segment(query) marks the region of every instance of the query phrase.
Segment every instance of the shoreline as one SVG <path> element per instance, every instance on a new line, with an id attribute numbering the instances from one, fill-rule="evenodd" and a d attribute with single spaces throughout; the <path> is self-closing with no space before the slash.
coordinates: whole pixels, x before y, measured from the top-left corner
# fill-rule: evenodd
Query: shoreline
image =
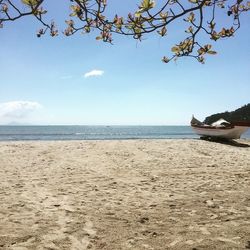
<path id="1" fill-rule="evenodd" d="M 244 147 L 193 139 L 136 139 L 134 140 L 86 140 L 64 141 L 16 141 L 0 142 L 0 229 L 0 249 L 102 249 L 106 250 L 149 249 L 163 250 L 168 249 L 244 249 L 249 246 L 250 224 L 250 140 L 237 140 L 238 143 L 244 143 Z"/>
<path id="2" fill-rule="evenodd" d="M 242 141 L 250 141 L 250 138 L 246 138 L 234 139 L 226 140 L 228 139 L 214 140 L 209 140 L 201 139 L 201 138 L 197 136 L 198 137 L 186 138 L 141 138 L 114 138 L 106 139 L 108 138 L 100 139 L 55 139 L 29 139 L 5 140 L 1 140 L 0 138 L 0 143 L 17 142 L 43 142 L 41 141 L 48 142 L 63 142 L 67 141 L 72 142 L 91 141 L 135 141 L 146 140 L 148 141 L 153 140 L 151 141 L 160 140 L 158 141 L 167 140 L 165 141 L 172 140 L 178 140 L 176 141 L 185 140 L 198 140 L 210 142 L 214 142 L 233 141 L 237 142 Z"/>

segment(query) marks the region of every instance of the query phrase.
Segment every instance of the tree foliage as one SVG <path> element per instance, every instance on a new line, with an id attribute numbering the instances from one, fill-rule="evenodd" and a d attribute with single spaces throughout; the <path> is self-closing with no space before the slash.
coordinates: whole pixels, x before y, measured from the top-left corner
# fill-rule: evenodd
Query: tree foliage
<path id="1" fill-rule="evenodd" d="M 205 118 L 204 123 L 207 124 L 211 124 L 216 121 L 222 118 L 232 123 L 234 122 L 245 121 L 250 122 L 250 103 L 234 111 L 228 112 L 228 111 L 221 113 L 214 114 Z"/>
<path id="2" fill-rule="evenodd" d="M 108 0 L 69 0 L 71 11 L 69 18 L 66 22 L 66 27 L 63 32 L 65 36 L 70 36 L 78 32 L 85 33 L 89 33 L 94 30 L 98 30 L 99 34 L 96 38 L 105 42 L 112 43 L 114 33 L 126 36 L 130 36 L 137 40 L 141 41 L 147 34 L 154 33 L 161 37 L 167 37 L 169 28 L 171 24 L 175 24 L 178 29 L 181 20 L 186 26 L 184 39 L 176 44 L 171 48 L 172 55 L 169 57 L 163 56 L 162 61 L 166 63 L 181 57 L 192 57 L 204 64 L 204 57 L 207 55 L 213 55 L 217 53 L 212 49 L 211 42 L 219 40 L 233 36 L 240 27 L 240 18 L 243 13 L 250 10 L 250 1 L 240 0 L 162 0 L 160 5 L 153 0 L 142 0 L 137 9 L 134 13 L 129 13 L 125 16 L 119 16 L 109 17 L 107 14 Z M 49 32 L 52 37 L 57 36 L 59 32 L 54 22 L 45 22 L 45 16 L 49 10 L 43 8 L 44 0 L 0 0 L 0 28 L 4 27 L 5 23 L 10 21 L 14 21 L 26 16 L 32 16 L 40 22 L 42 26 L 37 32 L 37 36 L 40 37 L 46 33 Z M 222 16 L 225 18 L 227 26 L 221 24 Z M 205 39 L 200 37 L 202 33 L 205 34 Z M 209 40 L 204 44 L 200 41 Z"/>

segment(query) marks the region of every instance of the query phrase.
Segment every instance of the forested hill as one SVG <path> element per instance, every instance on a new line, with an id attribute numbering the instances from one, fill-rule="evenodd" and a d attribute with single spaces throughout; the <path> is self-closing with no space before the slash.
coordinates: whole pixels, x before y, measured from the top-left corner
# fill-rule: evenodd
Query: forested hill
<path id="1" fill-rule="evenodd" d="M 245 121 L 250 122 L 250 103 L 234 111 L 230 112 L 219 113 L 209 116 L 205 118 L 204 123 L 209 124 L 210 124 L 216 121 L 221 118 L 222 118 L 230 122 L 232 122 Z"/>

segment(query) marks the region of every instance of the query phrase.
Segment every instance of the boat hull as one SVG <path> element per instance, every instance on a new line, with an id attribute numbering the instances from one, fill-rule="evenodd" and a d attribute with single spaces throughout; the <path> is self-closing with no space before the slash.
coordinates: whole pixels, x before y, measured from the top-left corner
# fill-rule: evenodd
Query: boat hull
<path id="1" fill-rule="evenodd" d="M 244 132 L 248 129 L 248 127 L 242 126 L 235 126 L 231 128 L 214 128 L 208 127 L 192 126 L 192 130 L 193 129 L 195 133 L 203 137 L 210 137 L 228 139 L 239 139 Z"/>

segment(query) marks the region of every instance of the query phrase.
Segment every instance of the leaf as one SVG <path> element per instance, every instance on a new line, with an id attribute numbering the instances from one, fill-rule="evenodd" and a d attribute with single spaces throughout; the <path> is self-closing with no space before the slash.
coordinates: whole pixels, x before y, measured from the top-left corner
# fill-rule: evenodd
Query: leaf
<path id="1" fill-rule="evenodd" d="M 193 31 L 194 31 L 192 26 L 190 26 L 186 31 L 187 33 L 191 33 L 192 35 Z"/>
<path id="2" fill-rule="evenodd" d="M 169 59 L 168 59 L 165 55 L 162 59 L 162 61 L 165 63 L 167 63 L 171 60 Z"/>
<path id="3" fill-rule="evenodd" d="M 160 12 L 162 13 L 159 14 L 162 19 L 166 20 L 168 16 L 168 12 L 164 13 Z"/>
<path id="4" fill-rule="evenodd" d="M 176 46 L 172 47 L 171 51 L 175 53 L 178 53 L 180 50 L 180 48 Z"/>
<path id="5" fill-rule="evenodd" d="M 195 14 L 192 12 L 191 12 L 188 17 L 187 20 L 187 21 L 192 23 L 193 22 L 195 21 Z"/>
<path id="6" fill-rule="evenodd" d="M 204 46 L 205 50 L 207 51 L 211 49 L 212 47 L 212 45 L 208 44 Z"/>
<path id="7" fill-rule="evenodd" d="M 135 13 L 135 17 L 140 18 L 141 17 L 141 13 L 138 11 L 136 12 Z"/>
<path id="8" fill-rule="evenodd" d="M 210 50 L 206 52 L 208 53 L 206 54 L 214 55 L 218 53 L 215 51 Z"/>
<path id="9" fill-rule="evenodd" d="M 204 48 L 199 48 L 197 51 L 199 55 L 200 57 L 200 55 L 204 55 L 205 53 L 205 52 Z"/>
<path id="10" fill-rule="evenodd" d="M 38 4 L 39 1 L 37 0 L 22 0 L 23 3 L 30 6 L 34 6 Z"/>
<path id="11" fill-rule="evenodd" d="M 204 64 L 205 62 L 205 60 L 203 56 L 199 56 L 197 59 L 200 63 Z"/>
<path id="12" fill-rule="evenodd" d="M 90 31 L 90 27 L 89 26 L 85 26 L 84 29 L 86 33 L 89 33 Z"/>
<path id="13" fill-rule="evenodd" d="M 154 7 L 155 6 L 155 2 L 152 0 L 143 0 L 139 8 L 139 11 L 142 12 L 146 11 Z"/>
<path id="14" fill-rule="evenodd" d="M 165 36 L 167 31 L 166 27 L 165 26 L 159 31 L 158 32 L 161 36 Z"/>

